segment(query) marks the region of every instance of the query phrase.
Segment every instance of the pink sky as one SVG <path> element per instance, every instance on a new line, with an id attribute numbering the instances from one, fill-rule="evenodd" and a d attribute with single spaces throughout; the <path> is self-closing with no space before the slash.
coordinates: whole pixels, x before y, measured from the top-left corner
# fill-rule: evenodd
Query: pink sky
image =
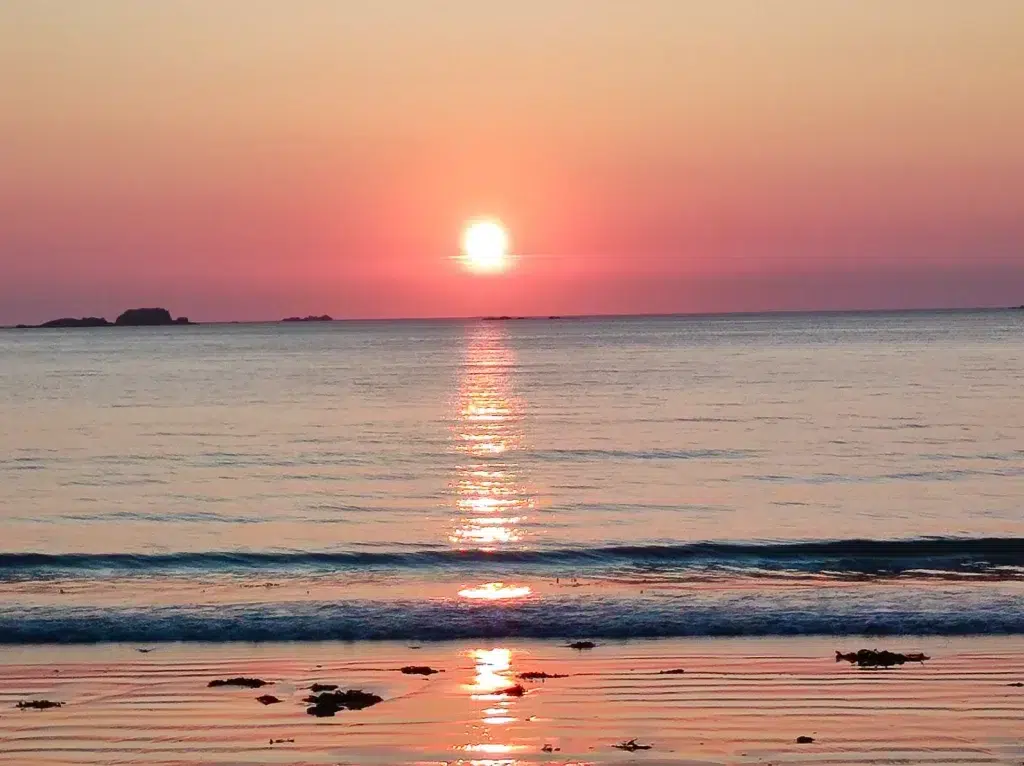
<path id="1" fill-rule="evenodd" d="M 64 315 L 114 315 L 127 306 L 162 305 L 197 320 L 256 319 L 325 312 L 341 317 L 680 312 L 1009 305 L 1024 304 L 1024 7 L 1018 0 L 902 2 L 711 0 L 519 0 L 513 4 L 464 0 L 393 0 L 378 3 L 181 0 L 177 2 L 10 0 L 0 5 L 0 323 L 33 322 Z M 493 215 L 508 225 L 517 257 L 515 269 L 501 276 L 471 275 L 454 262 L 463 224 L 477 215 Z"/>

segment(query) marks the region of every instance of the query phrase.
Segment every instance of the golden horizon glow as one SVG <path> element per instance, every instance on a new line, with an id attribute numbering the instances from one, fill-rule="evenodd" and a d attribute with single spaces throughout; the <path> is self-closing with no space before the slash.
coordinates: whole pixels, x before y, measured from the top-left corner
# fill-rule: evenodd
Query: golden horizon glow
<path id="1" fill-rule="evenodd" d="M 507 270 L 508 264 L 509 235 L 503 225 L 497 221 L 488 218 L 471 222 L 464 231 L 462 240 L 463 260 L 468 269 L 477 273 L 497 273 Z"/>

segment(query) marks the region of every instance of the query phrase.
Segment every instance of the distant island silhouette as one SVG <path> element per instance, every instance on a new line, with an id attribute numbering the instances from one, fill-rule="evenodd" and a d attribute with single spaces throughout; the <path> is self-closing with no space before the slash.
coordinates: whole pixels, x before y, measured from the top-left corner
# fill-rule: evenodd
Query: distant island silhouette
<path id="1" fill-rule="evenodd" d="M 535 316 L 514 316 L 503 315 L 499 316 L 486 316 L 482 317 L 482 321 L 509 321 L 535 319 L 542 319 L 545 317 Z M 551 315 L 545 318 L 549 320 L 558 320 L 563 318 L 558 315 Z"/>
<path id="2" fill-rule="evenodd" d="M 327 322 L 334 321 L 332 317 L 326 314 L 318 316 L 312 315 L 304 317 L 292 316 L 294 317 L 288 317 L 281 320 L 283 322 Z"/>
<path id="3" fill-rule="evenodd" d="M 51 320 L 38 325 L 28 325 L 22 324 L 16 325 L 16 329 L 69 328 L 85 328 L 127 326 L 152 326 L 187 325 L 194 324 L 185 317 L 172 318 L 171 312 L 164 308 L 136 308 L 126 310 L 118 316 L 114 322 L 110 322 L 103 317 L 87 317 L 77 318 L 67 317 Z"/>

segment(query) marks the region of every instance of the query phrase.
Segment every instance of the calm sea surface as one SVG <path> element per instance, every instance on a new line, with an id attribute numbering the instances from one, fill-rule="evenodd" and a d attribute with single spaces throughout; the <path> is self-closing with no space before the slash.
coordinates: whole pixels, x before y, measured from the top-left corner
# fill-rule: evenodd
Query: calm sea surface
<path id="1" fill-rule="evenodd" d="M 492 636 L 611 637 L 824 633 L 1024 633 L 1024 312 L 986 312 L 440 322 L 359 322 L 0 332 L 0 642 L 282 639 L 431 639 Z"/>

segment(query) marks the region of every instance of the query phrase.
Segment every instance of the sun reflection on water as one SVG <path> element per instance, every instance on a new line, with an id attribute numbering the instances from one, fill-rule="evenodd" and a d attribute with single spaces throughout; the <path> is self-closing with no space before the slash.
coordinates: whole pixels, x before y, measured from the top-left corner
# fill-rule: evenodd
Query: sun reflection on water
<path id="1" fill-rule="evenodd" d="M 455 513 L 449 537 L 451 544 L 463 550 L 497 551 L 523 546 L 535 501 L 526 488 L 517 455 L 524 447 L 523 425 L 524 405 L 515 392 L 516 359 L 504 327 L 491 323 L 469 328 L 451 439 L 460 461 L 452 485 Z M 467 762 L 478 766 L 512 766 L 519 761 L 506 757 L 527 749 L 525 745 L 508 743 L 509 726 L 520 720 L 514 712 L 522 692 L 512 671 L 512 650 L 498 647 L 489 649 L 479 648 L 470 653 L 475 665 L 475 676 L 463 688 L 472 700 L 481 703 L 479 740 L 457 748 L 478 758 Z M 531 597 L 531 587 L 504 582 L 469 583 L 458 592 L 460 598 L 498 604 Z"/>
<path id="2" fill-rule="evenodd" d="M 533 509 L 533 501 L 523 485 L 515 455 L 523 446 L 523 404 L 515 394 L 515 354 L 508 344 L 507 331 L 492 323 L 473 327 L 468 332 L 453 434 L 454 447 L 461 458 L 454 486 L 456 516 L 448 539 L 459 548 L 492 551 L 521 544 L 524 540 L 528 512 Z"/>
<path id="3" fill-rule="evenodd" d="M 514 586 L 499 582 L 493 582 L 474 587 L 468 587 L 460 590 L 458 595 L 467 599 L 490 600 L 508 600 L 524 598 L 533 592 L 529 586 Z"/>

